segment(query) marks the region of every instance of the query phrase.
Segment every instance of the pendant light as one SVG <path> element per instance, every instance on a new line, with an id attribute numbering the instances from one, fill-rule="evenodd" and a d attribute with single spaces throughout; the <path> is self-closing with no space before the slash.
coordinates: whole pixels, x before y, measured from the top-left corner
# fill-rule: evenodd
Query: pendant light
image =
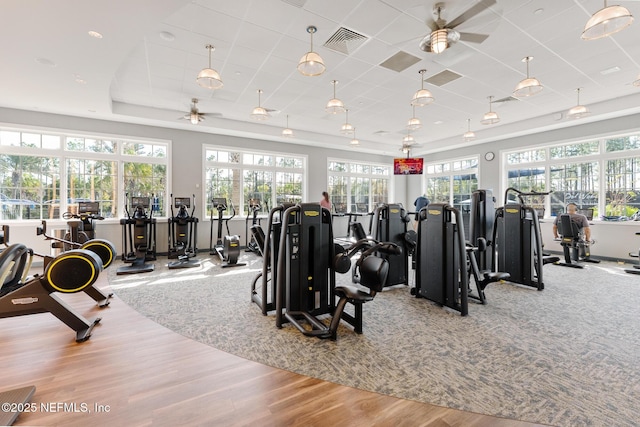
<path id="1" fill-rule="evenodd" d="M 344 105 L 342 101 L 336 98 L 336 84 L 339 82 L 336 80 L 332 80 L 333 88 L 333 98 L 329 100 L 326 106 L 325 111 L 331 114 L 336 114 L 341 113 L 345 111 Z"/>
<path id="2" fill-rule="evenodd" d="M 354 133 L 354 129 L 356 129 L 349 123 L 348 122 L 348 109 L 345 109 L 346 116 L 345 121 L 345 123 L 341 126 L 340 133 L 344 135 L 350 135 Z"/>
<path id="3" fill-rule="evenodd" d="M 265 108 L 261 107 L 261 95 L 263 92 L 261 89 L 257 90 L 258 94 L 258 106 L 253 109 L 251 115 L 253 119 L 262 121 L 267 120 L 270 116 L 270 115 L 266 110 Z"/>
<path id="4" fill-rule="evenodd" d="M 415 106 L 412 105 L 413 116 L 408 120 L 407 125 L 407 129 L 410 130 L 417 130 L 421 128 L 422 126 L 420 119 L 416 117 L 415 112 Z"/>
<path id="5" fill-rule="evenodd" d="M 607 1 L 604 0 L 604 8 L 596 12 L 587 22 L 581 36 L 582 40 L 593 40 L 609 36 L 620 31 L 630 25 L 633 21 L 633 17 L 628 9 L 622 6 L 617 5 L 611 6 L 607 6 Z"/>
<path id="6" fill-rule="evenodd" d="M 353 137 L 350 141 L 350 145 L 355 146 L 359 145 L 360 143 L 358 139 L 356 137 L 356 130 L 354 127 L 353 132 Z"/>
<path id="7" fill-rule="evenodd" d="M 306 76 L 316 76 L 320 75 L 324 72 L 326 68 L 322 59 L 319 54 L 313 51 L 313 35 L 318 29 L 314 26 L 307 27 L 307 31 L 310 35 L 311 39 L 311 46 L 310 51 L 305 54 L 300 60 L 297 68 L 300 73 Z"/>
<path id="8" fill-rule="evenodd" d="M 282 136 L 285 137 L 294 137 L 294 133 L 292 129 L 289 128 L 289 115 L 287 115 L 286 118 L 286 128 L 282 130 Z"/>
<path id="9" fill-rule="evenodd" d="M 576 88 L 577 96 L 577 104 L 568 111 L 567 115 L 569 118 L 576 119 L 584 117 L 590 114 L 589 109 L 585 106 L 580 104 L 580 94 L 581 88 Z"/>
<path id="10" fill-rule="evenodd" d="M 534 95 L 540 92 L 544 88 L 537 79 L 529 76 L 529 63 L 533 58 L 531 55 L 526 57 L 521 60 L 526 63 L 526 78 L 520 81 L 513 92 L 513 97 L 525 97 Z"/>
<path id="11" fill-rule="evenodd" d="M 409 133 L 403 137 L 403 144 L 410 145 L 416 142 L 413 136 Z"/>
<path id="12" fill-rule="evenodd" d="M 205 46 L 209 51 L 209 64 L 208 68 L 205 68 L 200 71 L 196 79 L 197 83 L 201 86 L 208 89 L 219 89 L 223 87 L 223 83 L 219 74 L 217 71 L 211 68 L 211 57 L 212 51 L 216 49 L 213 45 L 209 44 Z"/>
<path id="13" fill-rule="evenodd" d="M 421 78 L 421 89 L 416 92 L 413 96 L 411 103 L 412 106 L 417 106 L 419 107 L 427 105 L 433 102 L 434 100 L 433 96 L 429 90 L 424 88 L 424 74 L 428 70 L 423 69 L 419 71 Z"/>
<path id="14" fill-rule="evenodd" d="M 499 123 L 500 119 L 497 113 L 492 111 L 491 106 L 492 108 L 492 102 L 493 96 L 488 96 L 489 102 L 489 112 L 485 113 L 481 121 L 481 124 L 486 125 L 494 124 Z"/>
<path id="15" fill-rule="evenodd" d="M 466 141 L 470 141 L 476 138 L 475 132 L 471 131 L 470 126 L 471 119 L 467 119 L 468 125 L 468 130 L 463 135 L 463 139 Z"/>

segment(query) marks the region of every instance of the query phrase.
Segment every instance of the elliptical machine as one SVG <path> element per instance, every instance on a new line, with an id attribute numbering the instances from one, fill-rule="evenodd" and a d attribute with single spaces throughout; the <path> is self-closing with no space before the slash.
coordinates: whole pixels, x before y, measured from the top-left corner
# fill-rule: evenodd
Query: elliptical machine
<path id="1" fill-rule="evenodd" d="M 127 217 L 120 220 L 123 232 L 123 247 L 122 260 L 132 265 L 122 266 L 117 269 L 117 275 L 142 273 L 153 271 L 156 266 L 145 262 L 156 259 L 156 219 L 152 217 L 153 210 L 147 216 L 147 211 L 150 207 L 150 197 L 131 197 L 131 205 L 135 209 L 132 216 L 125 203 L 125 210 Z"/>
<path id="2" fill-rule="evenodd" d="M 238 263 L 238 259 L 240 252 L 240 240 L 238 235 L 231 235 L 229 229 L 228 222 L 236 216 L 235 208 L 231 206 L 232 215 L 227 218 L 223 218 L 223 213 L 227 208 L 227 202 L 225 198 L 212 198 L 212 205 L 210 239 L 210 254 L 218 256 L 223 263 L 222 268 L 241 266 L 247 265 L 244 263 Z M 218 221 L 217 238 L 215 245 L 213 243 L 213 223 L 214 221 L 213 210 L 217 210 L 218 214 L 217 221 Z M 224 221 L 228 234 L 222 237 L 222 231 Z"/>
<path id="3" fill-rule="evenodd" d="M 188 259 L 197 256 L 197 250 L 196 243 L 198 218 L 194 217 L 195 207 L 195 194 L 192 196 L 194 201 L 193 207 L 190 214 L 188 210 L 191 204 L 191 199 L 188 197 L 173 198 L 173 194 L 170 195 L 173 202 L 171 206 L 171 216 L 168 220 L 168 259 L 179 259 L 173 262 L 168 263 L 168 269 L 200 267 L 200 261 Z M 178 209 L 178 213 L 174 215 L 174 206 Z"/>
<path id="4" fill-rule="evenodd" d="M 247 226 L 251 219 L 251 228 L 257 225 L 258 227 L 260 224 L 260 218 L 257 216 L 261 208 L 261 201 L 258 199 L 249 199 L 248 211 L 247 216 L 245 221 Z M 261 253 L 261 249 L 259 247 L 253 234 L 249 232 L 248 228 L 249 227 L 245 226 L 245 230 L 246 234 L 245 241 L 246 247 L 245 252 L 253 252 L 259 254 Z"/>

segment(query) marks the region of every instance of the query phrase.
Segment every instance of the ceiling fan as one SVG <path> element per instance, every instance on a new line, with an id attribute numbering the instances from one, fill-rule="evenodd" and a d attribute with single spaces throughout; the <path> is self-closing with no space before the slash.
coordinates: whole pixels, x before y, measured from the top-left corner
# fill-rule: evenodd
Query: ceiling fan
<path id="1" fill-rule="evenodd" d="M 205 120 L 205 114 L 199 112 L 197 107 L 198 99 L 194 98 L 192 100 L 192 105 L 189 113 L 188 113 L 181 118 L 181 119 L 185 119 L 190 121 L 192 124 L 196 125 L 200 122 Z"/>
<path id="2" fill-rule="evenodd" d="M 454 19 L 448 22 L 442 18 L 441 14 L 445 9 L 445 3 L 441 2 L 435 4 L 433 8 L 434 21 L 426 23 L 433 31 L 424 37 L 419 44 L 420 49 L 426 52 L 435 53 L 442 53 L 449 47 L 459 41 L 477 43 L 481 43 L 488 38 L 488 35 L 483 34 L 459 32 L 455 28 L 469 20 L 495 4 L 497 0 L 483 0 L 470 8 Z"/>

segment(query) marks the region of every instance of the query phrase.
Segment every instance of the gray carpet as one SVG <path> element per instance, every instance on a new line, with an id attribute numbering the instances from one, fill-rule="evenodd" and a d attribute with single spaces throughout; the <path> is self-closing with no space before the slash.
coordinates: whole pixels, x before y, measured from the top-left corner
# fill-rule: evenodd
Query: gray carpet
<path id="1" fill-rule="evenodd" d="M 486 291 L 489 305 L 470 304 L 469 316 L 463 317 L 410 295 L 408 286 L 385 291 L 364 306 L 364 335 L 357 335 L 344 325 L 339 328 L 337 342 L 305 337 L 289 325 L 280 330 L 275 327 L 275 315 L 263 316 L 257 305 L 250 302 L 250 283 L 261 268 L 262 260 L 253 254 L 242 254 L 248 266 L 225 269 L 219 268 L 219 260 L 201 254 L 202 266 L 194 269 L 168 270 L 166 258 L 158 259 L 155 272 L 128 276 L 115 276 L 115 268 L 109 269 L 109 282 L 118 296 L 144 315 L 176 332 L 224 351 L 268 365 L 358 388 L 458 409 L 557 426 L 640 426 L 640 314 L 640 277 L 622 273 L 622 266 L 613 263 L 591 264 L 581 270 L 550 265 L 545 267 L 545 291 L 506 284 L 490 284 Z"/>

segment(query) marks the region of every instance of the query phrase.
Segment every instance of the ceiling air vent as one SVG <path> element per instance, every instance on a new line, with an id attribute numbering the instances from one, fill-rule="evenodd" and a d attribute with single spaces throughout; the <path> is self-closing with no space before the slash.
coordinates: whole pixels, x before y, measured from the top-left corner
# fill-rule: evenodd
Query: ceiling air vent
<path id="1" fill-rule="evenodd" d="M 422 59 L 402 51 L 399 52 L 390 57 L 379 65 L 393 71 L 400 72 L 415 64 Z"/>
<path id="2" fill-rule="evenodd" d="M 307 0 L 281 0 L 286 3 L 300 8 L 304 6 L 306 4 Z"/>
<path id="3" fill-rule="evenodd" d="M 449 83 L 463 76 L 449 70 L 445 70 L 432 76 L 426 79 L 425 78 L 425 82 L 439 87 Z"/>
<path id="4" fill-rule="evenodd" d="M 519 101 L 519 99 L 512 96 L 509 96 L 504 98 L 492 101 L 492 105 L 497 106 L 501 105 L 505 103 L 515 101 Z"/>
<path id="5" fill-rule="evenodd" d="M 368 37 L 350 30 L 343 27 L 340 27 L 324 44 L 324 46 L 332 50 L 346 54 L 350 54 L 368 40 Z"/>

